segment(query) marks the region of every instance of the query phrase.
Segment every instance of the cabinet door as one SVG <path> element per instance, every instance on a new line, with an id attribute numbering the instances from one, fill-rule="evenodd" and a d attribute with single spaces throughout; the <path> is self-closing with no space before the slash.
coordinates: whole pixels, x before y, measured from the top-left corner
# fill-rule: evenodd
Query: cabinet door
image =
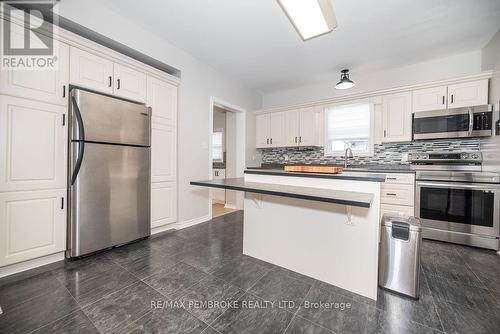
<path id="1" fill-rule="evenodd" d="M 69 46 L 63 43 L 54 41 L 54 48 L 57 60 L 53 69 L 34 70 L 14 69 L 2 69 L 0 72 L 0 93 L 10 95 L 36 100 L 49 103 L 67 106 L 68 87 L 69 75 Z"/>
<path id="2" fill-rule="evenodd" d="M 284 112 L 279 112 L 275 113 L 271 113 L 269 122 L 270 124 L 270 146 L 275 147 L 281 147 L 285 146 L 285 121 Z"/>
<path id="3" fill-rule="evenodd" d="M 147 79 L 147 105 L 152 108 L 152 118 L 153 122 L 175 126 L 177 122 L 177 87 L 167 82 L 162 81 L 154 77 L 148 76 Z"/>
<path id="4" fill-rule="evenodd" d="M 82 87 L 109 94 L 113 94 L 113 62 L 109 60 L 79 49 L 75 47 L 70 47 L 70 83 Z"/>
<path id="5" fill-rule="evenodd" d="M 0 246 L 0 267 L 6 265 L 28 260 L 64 251 L 66 247 L 66 189 L 37 191 L 0 193 Z"/>
<path id="6" fill-rule="evenodd" d="M 316 146 L 320 145 L 320 138 L 322 134 L 322 130 L 319 125 L 320 115 L 318 111 L 313 108 L 308 108 L 300 111 L 300 127 L 299 144 L 302 146 Z"/>
<path id="7" fill-rule="evenodd" d="M 146 102 L 147 81 L 145 73 L 132 69 L 132 68 L 115 63 L 114 66 L 114 75 L 115 81 L 114 90 L 114 94 L 121 97 L 135 101 L 142 102 Z"/>
<path id="8" fill-rule="evenodd" d="M 298 110 L 292 110 L 290 111 L 286 111 L 284 116 L 285 122 L 285 146 L 289 147 L 292 146 L 299 146 L 300 126 L 300 118 Z"/>
<path id="9" fill-rule="evenodd" d="M 160 124 L 153 123 L 152 127 L 151 142 L 151 159 L 152 169 L 151 178 L 152 182 L 175 181 L 176 179 L 176 128 L 171 126 L 167 126 Z"/>
<path id="10" fill-rule="evenodd" d="M 446 109 L 447 105 L 447 86 L 438 86 L 440 87 L 427 88 L 413 91 L 412 94 L 413 112 L 428 111 Z"/>
<path id="11" fill-rule="evenodd" d="M 383 142 L 400 142 L 411 141 L 412 136 L 411 131 L 412 133 L 411 92 L 404 92 L 402 93 L 392 94 L 383 96 L 383 123 L 384 125 Z"/>
<path id="12" fill-rule="evenodd" d="M 270 133 L 270 114 L 262 114 L 260 115 L 256 115 L 256 148 L 262 148 L 269 147 Z"/>
<path id="13" fill-rule="evenodd" d="M 67 144 L 66 107 L 13 97 L 0 95 L 0 191 L 10 191 L 48 189 L 62 188 L 66 187 Z"/>
<path id="14" fill-rule="evenodd" d="M 481 80 L 451 85 L 448 86 L 448 106 L 454 108 L 482 105 L 488 104 L 488 79 L 483 79 L 485 80 Z"/>
<path id="15" fill-rule="evenodd" d="M 177 205 L 176 196 L 176 182 L 163 182 L 161 183 L 153 183 L 151 191 L 151 215 L 152 219 L 151 226 L 152 228 L 161 226 L 172 223 L 176 222 L 176 209 Z"/>

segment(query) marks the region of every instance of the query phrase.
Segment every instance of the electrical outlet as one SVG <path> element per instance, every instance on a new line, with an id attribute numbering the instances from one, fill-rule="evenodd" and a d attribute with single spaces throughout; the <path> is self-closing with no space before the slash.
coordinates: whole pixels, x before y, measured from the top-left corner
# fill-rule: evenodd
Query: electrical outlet
<path id="1" fill-rule="evenodd" d="M 406 152 L 404 153 L 402 153 L 401 161 L 403 162 L 407 162 L 408 160 L 408 153 Z"/>

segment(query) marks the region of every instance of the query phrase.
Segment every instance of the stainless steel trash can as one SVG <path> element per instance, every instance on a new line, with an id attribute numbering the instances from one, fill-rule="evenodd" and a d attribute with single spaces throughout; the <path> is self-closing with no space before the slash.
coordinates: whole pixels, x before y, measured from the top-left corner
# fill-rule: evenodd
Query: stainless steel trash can
<path id="1" fill-rule="evenodd" d="M 413 217 L 385 214 L 382 219 L 379 259 L 379 286 L 414 298 L 419 298 L 420 253 L 421 243 L 421 225 L 419 219 Z"/>

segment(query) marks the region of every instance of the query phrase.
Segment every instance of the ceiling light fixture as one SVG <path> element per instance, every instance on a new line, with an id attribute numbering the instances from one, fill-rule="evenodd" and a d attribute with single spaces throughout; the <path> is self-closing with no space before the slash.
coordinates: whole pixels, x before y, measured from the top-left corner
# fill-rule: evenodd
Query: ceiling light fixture
<path id="1" fill-rule="evenodd" d="M 340 80 L 335 86 L 336 89 L 340 89 L 340 90 L 352 88 L 355 84 L 349 77 L 349 70 L 347 69 L 345 69 L 341 71 L 341 76 Z"/>
<path id="2" fill-rule="evenodd" d="M 336 26 L 336 20 L 334 11 L 332 6 L 330 0 L 277 0 L 279 4 L 301 37 L 304 41 L 331 32 Z"/>

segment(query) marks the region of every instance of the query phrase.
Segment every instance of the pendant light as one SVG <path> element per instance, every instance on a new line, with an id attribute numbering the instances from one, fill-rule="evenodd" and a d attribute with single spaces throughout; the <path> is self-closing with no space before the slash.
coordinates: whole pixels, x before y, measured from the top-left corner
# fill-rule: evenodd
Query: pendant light
<path id="1" fill-rule="evenodd" d="M 340 90 L 352 88 L 355 84 L 352 80 L 349 79 L 349 70 L 347 69 L 345 69 L 341 71 L 341 76 L 340 80 L 335 86 L 336 89 L 340 89 Z"/>

